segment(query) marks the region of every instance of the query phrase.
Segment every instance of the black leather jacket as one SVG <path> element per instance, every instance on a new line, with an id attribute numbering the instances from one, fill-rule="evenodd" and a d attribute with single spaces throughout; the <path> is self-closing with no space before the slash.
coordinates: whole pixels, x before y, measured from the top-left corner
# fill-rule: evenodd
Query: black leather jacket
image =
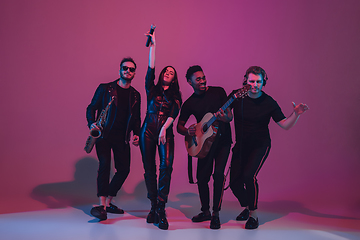
<path id="1" fill-rule="evenodd" d="M 88 126 L 90 129 L 91 124 L 95 122 L 98 117 L 100 116 L 101 112 L 107 105 L 111 99 L 112 96 L 117 96 L 116 86 L 119 79 L 112 82 L 104 84 L 100 84 L 96 90 L 91 102 L 88 106 L 86 112 L 86 117 L 88 122 Z M 140 132 L 140 126 L 141 122 L 140 115 L 140 108 L 141 98 L 139 92 L 130 85 L 129 104 L 129 113 L 126 130 L 125 142 L 128 143 L 130 139 L 130 132 L 133 131 L 133 134 L 139 136 Z M 117 111 L 117 100 L 115 100 L 110 106 L 106 120 L 102 131 L 101 138 L 106 138 L 109 133 L 110 132 L 115 120 Z"/>
<path id="2" fill-rule="evenodd" d="M 154 84 L 155 74 L 155 69 L 148 67 L 147 74 L 145 80 L 145 87 L 147 95 L 147 115 L 151 114 L 155 114 L 159 116 L 166 116 L 165 121 L 167 117 L 176 118 L 178 114 L 181 107 L 182 101 L 181 96 L 169 96 L 169 92 L 168 94 L 167 91 L 159 93 L 157 92 L 151 92 L 156 89 Z"/>

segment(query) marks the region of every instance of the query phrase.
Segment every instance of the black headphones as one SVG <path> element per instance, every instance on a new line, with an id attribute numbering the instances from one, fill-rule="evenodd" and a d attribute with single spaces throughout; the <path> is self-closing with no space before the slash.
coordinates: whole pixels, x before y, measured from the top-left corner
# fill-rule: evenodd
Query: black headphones
<path id="1" fill-rule="evenodd" d="M 265 86 L 268 79 L 267 75 L 264 69 L 258 66 L 253 66 L 249 68 L 248 68 L 245 75 L 244 76 L 243 85 L 247 85 L 247 76 L 251 73 L 255 74 L 256 75 L 260 75 L 260 73 L 263 77 L 263 86 Z"/>

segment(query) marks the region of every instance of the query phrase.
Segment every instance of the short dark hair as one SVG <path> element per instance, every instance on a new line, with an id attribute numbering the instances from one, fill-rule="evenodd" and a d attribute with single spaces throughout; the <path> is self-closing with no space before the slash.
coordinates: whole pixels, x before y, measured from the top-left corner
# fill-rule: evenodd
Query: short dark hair
<path id="1" fill-rule="evenodd" d="M 263 79 L 263 86 L 265 86 L 268 79 L 267 75 L 264 69 L 258 66 L 253 66 L 249 67 L 246 71 L 246 72 L 244 76 L 244 80 L 243 85 L 245 85 L 247 84 L 247 80 L 249 76 L 250 73 L 257 75 L 261 75 Z"/>
<path id="2" fill-rule="evenodd" d="M 122 65 L 122 64 L 126 62 L 132 62 L 134 65 L 136 70 L 136 64 L 134 60 L 132 59 L 134 58 L 128 57 L 124 58 L 123 58 L 120 64 L 120 69 Z"/>
<path id="3" fill-rule="evenodd" d="M 191 79 L 192 75 L 196 72 L 200 71 L 203 72 L 202 68 L 198 65 L 194 65 L 194 66 L 189 67 L 186 74 L 186 79 L 189 80 Z"/>

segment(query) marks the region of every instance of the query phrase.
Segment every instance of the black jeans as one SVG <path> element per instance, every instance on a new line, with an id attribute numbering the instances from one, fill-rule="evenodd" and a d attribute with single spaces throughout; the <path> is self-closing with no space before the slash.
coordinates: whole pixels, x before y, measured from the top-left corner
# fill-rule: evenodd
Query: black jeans
<path id="1" fill-rule="evenodd" d="M 97 197 L 104 196 L 116 196 L 121 187 L 126 179 L 130 171 L 130 146 L 124 142 L 112 142 L 102 138 L 97 140 L 95 147 L 99 161 L 99 166 L 97 180 Z M 116 171 L 110 183 L 109 182 L 111 163 L 111 150 L 113 151 L 114 157 L 114 164 Z"/>
<path id="2" fill-rule="evenodd" d="M 242 207 L 249 207 L 249 210 L 256 210 L 258 202 L 258 196 L 259 190 L 256 176 L 260 170 L 268 156 L 271 146 L 270 140 L 264 140 L 259 139 L 255 140 L 245 141 L 241 147 L 240 143 L 236 143 L 233 149 L 232 148 L 233 153 L 231 162 L 230 177 L 230 187 L 233 193 L 238 200 Z"/>
<path id="3" fill-rule="evenodd" d="M 205 158 L 199 158 L 198 160 L 196 177 L 201 205 L 201 211 L 208 211 L 210 208 L 210 203 L 209 188 L 208 184 L 210 180 L 211 175 L 213 174 L 213 211 L 220 211 L 221 209 L 222 198 L 223 194 L 225 181 L 224 172 L 228 158 L 231 146 L 231 142 L 226 144 L 222 143 L 221 138 L 217 138 L 214 142 L 208 154 Z M 213 169 L 214 161 L 215 163 L 215 168 L 213 173 Z"/>
<path id="4" fill-rule="evenodd" d="M 166 143 L 158 145 L 159 157 L 160 161 L 159 170 L 159 178 L 157 184 L 156 165 L 155 159 L 156 153 L 156 147 L 158 142 L 158 138 L 161 127 L 165 120 L 159 121 L 147 118 L 145 121 L 140 133 L 140 147 L 141 151 L 144 170 L 145 172 L 144 177 L 148 193 L 147 196 L 154 204 L 157 201 L 167 202 L 170 188 L 171 175 L 173 170 L 172 166 L 174 158 L 174 137 L 172 129 L 172 126 L 167 129 L 166 136 Z"/>

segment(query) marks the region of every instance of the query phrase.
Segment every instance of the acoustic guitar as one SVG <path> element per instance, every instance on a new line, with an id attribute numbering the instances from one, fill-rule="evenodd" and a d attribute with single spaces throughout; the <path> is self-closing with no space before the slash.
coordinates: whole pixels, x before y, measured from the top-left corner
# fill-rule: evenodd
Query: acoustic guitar
<path id="1" fill-rule="evenodd" d="M 203 117 L 201 121 L 195 125 L 196 132 L 194 136 L 189 135 L 185 136 L 185 141 L 186 149 L 189 155 L 193 157 L 204 158 L 208 153 L 214 140 L 217 133 L 217 129 L 218 127 L 213 124 L 215 122 L 216 118 L 213 113 L 206 113 Z M 246 96 L 250 88 L 250 85 L 246 85 L 240 89 L 234 94 L 231 97 L 221 108 L 224 112 L 230 105 L 235 99 Z"/>

